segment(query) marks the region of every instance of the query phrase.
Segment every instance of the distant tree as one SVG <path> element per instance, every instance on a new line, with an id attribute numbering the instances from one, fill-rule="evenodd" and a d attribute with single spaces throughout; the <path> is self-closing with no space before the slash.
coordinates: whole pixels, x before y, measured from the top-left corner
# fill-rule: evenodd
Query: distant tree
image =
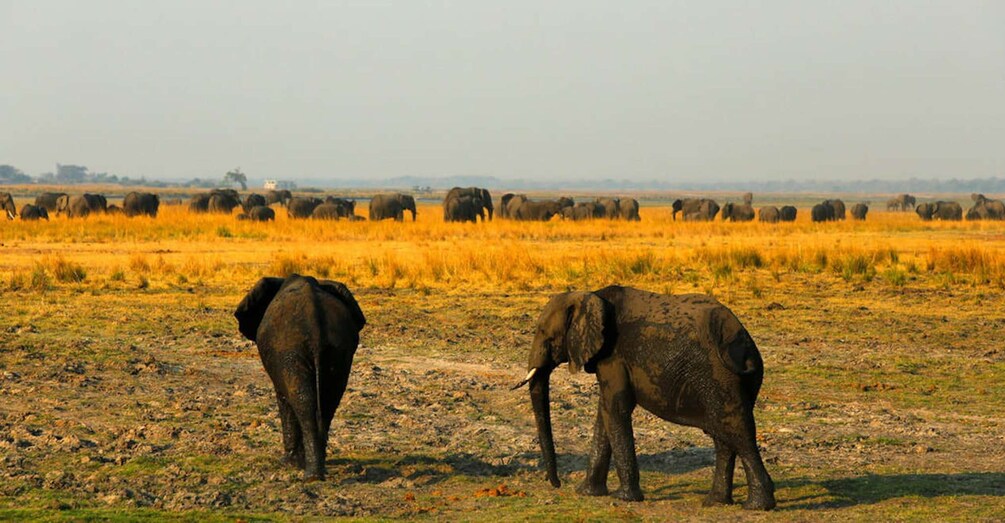
<path id="1" fill-rule="evenodd" d="M 29 183 L 31 182 L 31 177 L 27 175 L 17 168 L 10 165 L 0 165 L 0 183 L 12 184 Z"/>
<path id="2" fill-rule="evenodd" d="M 245 174 L 241 172 L 240 167 L 231 171 L 227 172 L 224 178 L 225 183 L 234 184 L 232 183 L 237 183 L 241 185 L 242 190 L 247 190 L 247 178 Z"/>

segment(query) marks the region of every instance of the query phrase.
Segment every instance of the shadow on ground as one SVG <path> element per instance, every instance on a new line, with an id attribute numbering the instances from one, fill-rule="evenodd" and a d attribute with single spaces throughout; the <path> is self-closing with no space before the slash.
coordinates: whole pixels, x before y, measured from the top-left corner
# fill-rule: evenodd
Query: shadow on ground
<path id="1" fill-rule="evenodd" d="M 787 480 L 776 483 L 779 489 L 818 485 L 828 491 L 791 500 L 778 500 L 785 503 L 784 510 L 808 510 L 847 507 L 872 504 L 898 498 L 915 497 L 933 498 L 947 496 L 1005 496 L 1005 473 L 980 473 L 867 475 L 856 477 L 822 481 L 804 480 Z"/>

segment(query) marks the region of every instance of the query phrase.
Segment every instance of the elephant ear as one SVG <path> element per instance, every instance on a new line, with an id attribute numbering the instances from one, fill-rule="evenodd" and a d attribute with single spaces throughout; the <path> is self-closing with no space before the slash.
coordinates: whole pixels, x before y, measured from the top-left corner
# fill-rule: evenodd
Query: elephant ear
<path id="1" fill-rule="evenodd" d="M 269 305 L 284 283 L 285 278 L 266 277 L 259 280 L 256 284 L 241 301 L 235 311 L 234 316 L 238 320 L 240 333 L 252 342 L 257 341 L 257 331 Z"/>
<path id="2" fill-rule="evenodd" d="M 569 308 L 565 341 L 566 349 L 569 356 L 569 370 L 573 373 L 583 370 L 589 373 L 595 373 L 597 361 L 607 356 L 613 346 L 615 325 L 613 307 L 595 293 L 583 293 L 581 298 L 575 299 L 573 305 Z"/>
<path id="3" fill-rule="evenodd" d="M 708 322 L 706 333 L 710 347 L 717 355 L 726 368 L 735 373 L 741 375 L 751 374 L 761 368 L 760 357 L 752 338 L 736 317 L 726 307 L 716 307 L 709 311 Z"/>
<path id="4" fill-rule="evenodd" d="M 321 288 L 340 299 L 348 308 L 357 326 L 357 332 L 365 326 L 366 320 L 364 315 L 356 300 L 351 292 L 343 283 L 329 280 L 322 280 L 318 282 Z"/>

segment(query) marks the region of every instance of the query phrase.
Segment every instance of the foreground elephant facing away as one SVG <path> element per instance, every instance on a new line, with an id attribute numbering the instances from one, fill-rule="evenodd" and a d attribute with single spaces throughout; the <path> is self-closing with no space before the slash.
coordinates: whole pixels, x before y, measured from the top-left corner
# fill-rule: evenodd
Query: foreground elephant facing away
<path id="1" fill-rule="evenodd" d="M 756 442 L 753 409 L 763 379 L 763 362 L 754 341 L 730 310 L 707 295 L 664 295 L 613 285 L 594 292 L 570 292 L 553 296 L 539 318 L 529 358 L 529 375 L 518 387 L 529 381 L 531 400 L 548 479 L 554 487 L 560 486 L 550 418 L 549 379 L 551 372 L 562 363 L 568 363 L 571 373 L 582 369 L 596 374 L 599 385 L 599 402 L 586 478 L 577 491 L 589 495 L 606 495 L 608 470 L 612 457 L 621 484 L 613 496 L 630 501 L 642 500 L 631 419 L 636 404 L 664 420 L 700 428 L 715 440 L 716 462 L 711 492 L 705 497 L 705 504 L 731 504 L 735 458 L 739 454 L 746 472 L 749 493 L 744 508 L 768 510 L 775 506 L 773 482 L 765 469 Z"/>
<path id="2" fill-rule="evenodd" d="M 17 215 L 16 205 L 13 198 L 11 194 L 6 192 L 4 193 L 0 193 L 0 206 L 3 210 L 9 220 L 14 220 Z"/>
<path id="3" fill-rule="evenodd" d="M 353 295 L 342 283 L 294 275 L 284 278 L 262 278 L 239 304 L 235 312 L 241 334 L 256 343 L 263 365 L 275 388 L 281 420 L 284 452 L 282 461 L 304 469 L 306 480 L 324 480 L 326 449 L 331 421 L 344 393 L 359 340 L 359 333 L 367 321 Z"/>
<path id="4" fill-rule="evenodd" d="M 156 218 L 160 204 L 158 195 L 151 193 L 133 191 L 127 194 L 123 200 L 122 211 L 128 217 L 132 217 L 145 215 Z"/>
<path id="5" fill-rule="evenodd" d="M 404 213 L 407 209 L 412 215 L 412 221 L 415 221 L 417 213 L 414 197 L 401 193 L 390 193 L 388 194 L 380 194 L 374 195 L 370 202 L 369 209 L 369 219 L 372 221 L 391 219 L 398 221 L 404 221 Z"/>
<path id="6" fill-rule="evenodd" d="M 38 206 L 31 204 L 26 204 L 22 207 L 21 216 L 22 221 L 36 221 L 42 219 L 49 221 L 49 216 L 47 210 L 43 207 Z"/>
<path id="7" fill-rule="evenodd" d="M 849 210 L 853 220 L 858 220 L 860 221 L 865 220 L 869 209 L 867 205 L 863 203 L 857 203 Z"/>

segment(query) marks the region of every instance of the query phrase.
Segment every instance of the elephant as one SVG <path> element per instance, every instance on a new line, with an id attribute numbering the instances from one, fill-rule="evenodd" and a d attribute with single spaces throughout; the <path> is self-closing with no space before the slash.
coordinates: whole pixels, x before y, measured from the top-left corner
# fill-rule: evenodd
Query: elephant
<path id="1" fill-rule="evenodd" d="M 132 217 L 141 215 L 145 215 L 156 218 L 160 204 L 161 203 L 157 194 L 142 192 L 130 192 L 125 196 L 122 206 L 123 213 L 128 217 Z"/>
<path id="2" fill-rule="evenodd" d="M 915 208 L 916 204 L 916 200 L 915 196 L 905 193 L 897 196 L 897 199 L 900 205 L 901 210 L 906 211 Z"/>
<path id="3" fill-rule="evenodd" d="M 413 196 L 400 193 L 387 193 L 374 195 L 370 202 L 369 209 L 369 220 L 376 221 L 387 219 L 393 219 L 397 221 L 404 221 L 404 211 L 410 211 L 414 222 L 417 214 L 415 201 Z"/>
<path id="4" fill-rule="evenodd" d="M 57 211 L 59 198 L 66 195 L 66 193 L 58 192 L 45 192 L 36 197 L 35 202 L 36 206 L 45 208 L 47 212 L 53 212 Z"/>
<path id="5" fill-rule="evenodd" d="M 25 204 L 21 210 L 21 221 L 36 221 L 42 219 L 48 221 L 49 217 L 48 212 L 45 207 L 29 204 Z"/>
<path id="6" fill-rule="evenodd" d="M 536 201 L 526 200 L 518 207 L 513 215 L 514 219 L 522 221 L 550 221 L 554 216 L 562 214 L 564 209 L 570 207 L 574 207 L 575 204 L 571 198 L 563 197 L 558 200 Z"/>
<path id="7" fill-rule="evenodd" d="M 85 217 L 94 213 L 104 213 L 107 208 L 107 199 L 102 195 L 86 193 L 82 195 L 76 196 L 62 195 L 57 200 L 57 215 L 65 213 L 71 218 L 78 217 Z"/>
<path id="8" fill-rule="evenodd" d="M 834 221 L 834 208 L 825 202 L 823 203 L 814 205 L 811 210 L 811 218 L 813 222 Z"/>
<path id="9" fill-rule="evenodd" d="M 601 217 L 613 220 L 618 218 L 620 214 L 620 200 L 616 198 L 604 197 L 599 197 L 595 199 L 595 203 L 599 204 L 603 210 L 603 215 Z"/>
<path id="10" fill-rule="evenodd" d="M 288 217 L 292 219 L 306 219 L 311 217 L 314 210 L 324 202 L 320 199 L 315 197 L 295 197 L 288 201 L 287 207 Z"/>
<path id="11" fill-rule="evenodd" d="M 571 207 L 567 207 L 562 210 L 562 217 L 569 220 L 578 221 L 588 220 L 606 217 L 605 208 L 602 204 L 594 202 L 580 202 Z"/>
<path id="12" fill-rule="evenodd" d="M 892 198 L 886 201 L 886 205 L 887 211 L 897 211 L 902 210 L 902 206 L 900 200 L 897 198 Z"/>
<path id="13" fill-rule="evenodd" d="M 208 203 L 208 212 L 218 214 L 231 214 L 233 209 L 241 206 L 241 200 L 239 194 L 234 190 L 225 189 L 221 190 L 213 190 L 210 196 Z"/>
<path id="14" fill-rule="evenodd" d="M 863 203 L 857 203 L 849 210 L 853 220 L 858 220 L 860 221 L 865 220 L 869 209 L 867 204 Z"/>
<path id="15" fill-rule="evenodd" d="M 839 199 L 835 199 L 833 200 L 825 200 L 823 205 L 829 205 L 832 209 L 832 215 L 830 220 L 846 220 L 846 210 L 845 205 L 843 201 Z"/>
<path id="16" fill-rule="evenodd" d="M 279 203 L 283 206 L 286 207 L 292 198 L 292 193 L 288 190 L 271 190 L 265 194 L 266 201 L 266 205 L 271 205 L 275 203 Z"/>
<path id="17" fill-rule="evenodd" d="M 483 203 L 479 197 L 467 196 L 455 196 L 445 201 L 445 217 L 447 222 L 468 222 L 477 223 L 479 217 L 484 223 L 485 217 L 485 212 Z"/>
<path id="18" fill-rule="evenodd" d="M 712 487 L 704 504 L 732 504 L 734 458 L 739 454 L 746 472 L 748 495 L 744 508 L 768 510 L 775 506 L 774 485 L 764 466 L 756 443 L 754 407 L 764 374 L 763 362 L 753 339 L 730 310 L 710 296 L 698 294 L 680 295 L 658 294 L 623 286 L 611 286 L 591 292 L 568 292 L 553 296 L 539 317 L 529 357 L 527 377 L 513 389 L 530 382 L 530 397 L 548 480 L 556 488 L 562 484 L 558 476 L 549 405 L 549 379 L 552 371 L 564 362 L 573 373 L 583 370 L 596 375 L 599 386 L 599 401 L 586 478 L 576 491 L 590 496 L 608 495 L 607 476 L 612 457 L 621 486 L 612 496 L 629 502 L 642 500 L 631 418 L 636 405 L 667 421 L 699 428 L 714 438 L 716 461 Z"/>
<path id="19" fill-rule="evenodd" d="M 1000 220 L 1005 219 L 1005 204 L 1000 200 L 994 200 L 986 198 L 983 194 L 973 194 L 971 197 L 975 202 L 973 207 L 967 211 L 966 220 Z"/>
<path id="20" fill-rule="evenodd" d="M 365 317 L 353 295 L 343 283 L 292 274 L 286 278 L 266 277 L 259 280 L 238 305 L 234 314 L 241 334 L 249 340 L 256 343 L 263 365 L 275 388 L 281 421 L 284 452 L 282 462 L 303 468 L 307 481 L 324 480 L 326 450 L 330 423 L 345 391 L 354 355 L 359 343 L 359 333 L 366 323 Z"/>
<path id="21" fill-rule="evenodd" d="M 708 199 L 698 199 L 690 198 L 688 199 L 677 199 L 672 204 L 672 216 L 675 221 L 677 213 L 681 211 L 684 221 L 712 221 L 719 212 L 720 207 L 714 200 Z"/>
<path id="22" fill-rule="evenodd" d="M 629 221 L 642 221 L 639 212 L 639 204 L 637 200 L 633 198 L 625 198 L 620 200 L 619 205 L 619 218 Z"/>
<path id="23" fill-rule="evenodd" d="M 797 214 L 797 208 L 793 206 L 789 205 L 788 206 L 784 206 L 779 209 L 780 221 L 791 222 L 795 221 Z"/>
<path id="24" fill-rule="evenodd" d="M 208 193 L 203 193 L 192 196 L 189 203 L 189 212 L 194 213 L 204 213 L 208 212 L 209 199 L 212 196 Z"/>
<path id="25" fill-rule="evenodd" d="M 741 222 L 752 221 L 755 216 L 754 208 L 748 204 L 735 204 L 728 201 L 722 208 L 721 215 L 723 221 L 729 220 L 735 222 L 739 221 Z"/>
<path id="26" fill-rule="evenodd" d="M 348 218 L 355 214 L 355 209 L 356 201 L 354 200 L 329 196 L 325 198 L 325 204 L 331 204 L 336 206 L 337 212 L 339 218 Z"/>
<path id="27" fill-rule="evenodd" d="M 930 203 L 923 203 L 916 206 L 915 211 L 923 221 L 930 221 L 933 216 L 934 205 Z"/>
<path id="28" fill-rule="evenodd" d="M 343 217 L 342 215 L 342 211 L 338 205 L 333 203 L 322 203 L 313 209 L 311 216 L 312 219 L 323 220 L 337 220 Z"/>
<path id="29" fill-rule="evenodd" d="M 963 216 L 962 208 L 960 204 L 956 202 L 938 201 L 931 206 L 931 216 L 933 219 L 937 219 L 945 221 L 958 221 L 962 220 Z"/>
<path id="30" fill-rule="evenodd" d="M 263 205 L 259 205 L 251 208 L 246 214 L 247 218 L 252 221 L 257 221 L 261 222 L 274 221 L 276 217 L 275 211 L 271 208 Z"/>
<path id="31" fill-rule="evenodd" d="M 777 223 L 780 219 L 780 212 L 778 208 L 774 206 L 766 206 L 759 209 L 759 221 L 769 223 Z"/>
<path id="32" fill-rule="evenodd" d="M 118 206 L 113 204 L 108 206 L 106 210 L 106 214 L 115 216 L 123 214 L 124 210 Z"/>
<path id="33" fill-rule="evenodd" d="M 246 196 L 241 204 L 242 209 L 245 213 L 249 213 L 252 208 L 260 206 L 268 206 L 268 202 L 265 196 L 253 193 Z"/>
<path id="34" fill-rule="evenodd" d="M 525 202 L 529 200 L 525 194 L 517 194 L 507 193 L 501 198 L 500 205 L 500 216 L 507 218 L 514 219 L 516 210 Z"/>
<path id="35" fill-rule="evenodd" d="M 752 202 L 753 196 L 751 192 L 747 192 L 742 195 L 742 200 L 744 204 L 748 205 L 752 205 Z"/>
<path id="36" fill-rule="evenodd" d="M 453 221 L 448 218 L 447 207 L 451 199 L 467 196 L 473 198 L 472 202 L 475 203 L 481 202 L 484 211 L 487 211 L 488 220 L 491 221 L 494 213 L 494 209 L 490 192 L 486 188 L 470 187 L 466 188 L 454 187 L 445 196 L 443 204 L 445 221 Z M 484 222 L 486 212 L 479 211 L 477 214 L 481 216 Z"/>
<path id="37" fill-rule="evenodd" d="M 4 208 L 3 209 L 9 220 L 14 220 L 17 215 L 17 211 L 15 203 L 13 198 L 11 194 L 5 192 L 0 194 L 0 208 Z"/>

